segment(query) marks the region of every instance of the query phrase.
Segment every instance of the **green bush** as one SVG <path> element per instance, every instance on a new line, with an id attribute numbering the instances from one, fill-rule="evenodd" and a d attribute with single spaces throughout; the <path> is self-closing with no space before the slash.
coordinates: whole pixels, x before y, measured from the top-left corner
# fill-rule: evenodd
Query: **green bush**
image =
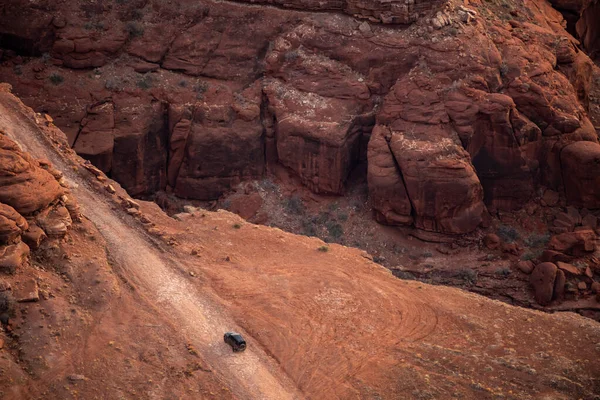
<path id="1" fill-rule="evenodd" d="M 304 213 L 305 209 L 304 205 L 302 201 L 299 196 L 295 195 L 288 199 L 284 200 L 284 206 L 285 208 L 288 212 L 293 214 L 300 215 Z"/>
<path id="2" fill-rule="evenodd" d="M 334 222 L 330 222 L 326 224 L 327 229 L 330 237 L 337 239 L 341 238 L 344 234 L 342 226 L 338 223 Z"/>
<path id="3" fill-rule="evenodd" d="M 136 85 L 141 89 L 146 90 L 152 87 L 152 79 L 149 75 L 145 75 L 137 81 Z"/>
<path id="4" fill-rule="evenodd" d="M 55 85 L 58 85 L 64 82 L 64 77 L 57 73 L 52 73 L 49 78 L 50 82 Z"/>
<path id="5" fill-rule="evenodd" d="M 126 29 L 128 33 L 131 38 L 140 37 L 144 35 L 144 29 L 142 25 L 136 22 L 128 22 L 126 25 Z"/>
<path id="6" fill-rule="evenodd" d="M 497 230 L 497 234 L 503 241 L 508 243 L 512 243 L 519 239 L 520 237 L 519 233 L 516 230 L 516 229 L 510 226 L 504 225 L 500 225 Z"/>

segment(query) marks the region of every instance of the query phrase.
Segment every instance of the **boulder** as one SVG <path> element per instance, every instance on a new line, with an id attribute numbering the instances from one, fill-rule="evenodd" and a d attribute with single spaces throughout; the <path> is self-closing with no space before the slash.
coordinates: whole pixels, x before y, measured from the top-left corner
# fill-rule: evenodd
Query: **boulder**
<path id="1" fill-rule="evenodd" d="M 521 249 L 517 244 L 517 243 L 512 242 L 514 243 L 503 243 L 501 247 L 502 247 L 502 252 L 518 256 L 520 255 L 522 250 Z"/>
<path id="2" fill-rule="evenodd" d="M 548 206 L 553 207 L 557 205 L 559 201 L 559 193 L 555 191 L 548 189 L 549 190 L 545 190 L 542 199 L 546 204 Z"/>
<path id="3" fill-rule="evenodd" d="M 8 205 L 0 203 L 0 244 L 14 243 L 21 235 L 23 231 L 28 228 L 28 224 L 24 217 L 19 214 L 14 208 Z"/>
<path id="4" fill-rule="evenodd" d="M 30 253 L 29 247 L 23 242 L 18 243 L 13 245 L 4 246 L 0 247 L 0 272 L 5 273 L 13 273 L 23 264 Z"/>
<path id="5" fill-rule="evenodd" d="M 598 218 L 594 215 L 590 213 L 590 214 L 585 215 L 582 219 L 581 225 L 589 229 L 594 230 L 598 227 Z"/>
<path id="6" fill-rule="evenodd" d="M 236 196 L 229 198 L 230 202 L 230 207 L 229 205 L 228 210 L 234 213 L 247 220 L 255 216 L 262 206 L 264 201 L 261 196 L 257 193 L 251 193 Z"/>
<path id="7" fill-rule="evenodd" d="M 572 275 L 581 275 L 582 271 L 577 267 L 571 264 L 559 261 L 555 262 L 559 269 L 568 273 Z"/>
<path id="8" fill-rule="evenodd" d="M 561 261 L 566 263 L 570 262 L 575 258 L 572 256 L 570 256 L 560 252 L 551 250 L 544 250 L 540 258 L 541 261 L 546 262 L 553 262 L 555 263 Z"/>
<path id="9" fill-rule="evenodd" d="M 556 271 L 556 277 L 554 283 L 553 299 L 556 300 L 562 300 L 564 297 L 566 280 L 566 276 L 564 272 L 560 269 Z"/>
<path id="10" fill-rule="evenodd" d="M 49 238 L 61 238 L 65 236 L 72 223 L 69 211 L 64 206 L 58 205 L 42 211 L 36 217 L 36 222 Z"/>
<path id="11" fill-rule="evenodd" d="M 587 268 L 586 266 L 584 273 L 588 278 L 593 279 L 593 274 L 594 276 L 592 269 L 588 266 Z"/>
<path id="12" fill-rule="evenodd" d="M 548 243 L 548 249 L 574 256 L 580 256 L 594 251 L 595 247 L 596 233 L 592 230 L 587 229 L 585 230 L 580 230 L 573 232 L 569 232 L 553 236 Z"/>
<path id="13" fill-rule="evenodd" d="M 0 133 L 0 202 L 12 207 L 20 214 L 27 215 L 44 208 L 62 196 L 63 190 L 60 185 L 50 173 L 39 167 L 37 162 L 32 159 L 28 154 L 21 151 L 18 145 L 6 136 Z"/>
<path id="14" fill-rule="evenodd" d="M 499 248 L 501 244 L 501 241 L 497 234 L 489 233 L 483 238 L 483 242 L 486 247 L 491 250 L 495 250 Z"/>
<path id="15" fill-rule="evenodd" d="M 17 286 L 13 289 L 15 300 L 19 302 L 35 302 L 39 301 L 39 290 L 37 281 L 33 278 L 29 278 L 21 284 Z"/>
<path id="16" fill-rule="evenodd" d="M 31 223 L 28 230 L 23 233 L 22 238 L 25 243 L 33 250 L 37 249 L 43 241 L 47 236 L 45 232 L 37 225 L 33 223 Z"/>
<path id="17" fill-rule="evenodd" d="M 530 282 L 533 287 L 535 294 L 535 300 L 541 305 L 548 305 L 553 298 L 554 286 L 558 268 L 555 264 L 547 262 L 536 265 L 530 277 Z"/>
<path id="18" fill-rule="evenodd" d="M 565 228 L 565 232 L 569 232 L 573 231 L 578 223 L 577 219 L 566 213 L 562 212 L 558 214 L 553 222 L 553 226 L 560 228 Z"/>
<path id="19" fill-rule="evenodd" d="M 519 261 L 517 264 L 517 268 L 522 272 L 526 274 L 531 274 L 534 268 L 534 265 L 532 261 L 530 260 L 526 260 L 528 261 Z"/>

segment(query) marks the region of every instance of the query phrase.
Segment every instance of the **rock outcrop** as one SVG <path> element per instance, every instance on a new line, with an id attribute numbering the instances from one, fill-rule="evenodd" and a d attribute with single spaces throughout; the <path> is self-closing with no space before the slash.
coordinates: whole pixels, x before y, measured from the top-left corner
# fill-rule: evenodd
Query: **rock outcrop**
<path id="1" fill-rule="evenodd" d="M 28 154 L 21 151 L 17 144 L 0 132 L 0 189 L 0 203 L 4 203 L 23 215 L 27 215 L 46 207 L 63 194 L 63 189 L 55 178 L 48 172 L 40 167 L 38 162 L 32 159 Z"/>
<path id="2" fill-rule="evenodd" d="M 30 248 L 37 249 L 45 238 L 63 238 L 72 224 L 71 214 L 65 205 L 76 210 L 76 203 L 65 194 L 69 192 L 59 183 L 62 178 L 62 173 L 58 172 L 46 160 L 35 160 L 4 133 L 0 131 L 0 273 L 14 273 L 29 258 Z M 0 90 L 0 95 L 7 94 L 3 86 Z"/>
<path id="3" fill-rule="evenodd" d="M 0 243 L 4 244 L 13 242 L 22 235 L 22 233 L 28 229 L 28 224 L 25 218 L 12 207 L 8 205 L 0 203 Z"/>

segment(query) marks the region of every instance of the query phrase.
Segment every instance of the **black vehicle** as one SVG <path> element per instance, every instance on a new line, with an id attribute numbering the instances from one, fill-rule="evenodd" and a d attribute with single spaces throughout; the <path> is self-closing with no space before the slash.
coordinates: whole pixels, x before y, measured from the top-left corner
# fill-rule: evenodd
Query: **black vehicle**
<path id="1" fill-rule="evenodd" d="M 243 338 L 239 333 L 231 332 L 227 332 L 224 336 L 224 341 L 231 346 L 234 352 L 241 352 L 245 350 L 246 346 L 246 342 Z"/>

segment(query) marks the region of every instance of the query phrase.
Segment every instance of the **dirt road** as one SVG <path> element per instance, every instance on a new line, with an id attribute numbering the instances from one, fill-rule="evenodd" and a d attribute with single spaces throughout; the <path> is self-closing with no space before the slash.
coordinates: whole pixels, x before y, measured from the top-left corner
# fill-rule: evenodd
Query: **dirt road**
<path id="1" fill-rule="evenodd" d="M 94 223 L 109 245 L 110 255 L 123 278 L 130 282 L 142 298 L 149 302 L 189 339 L 195 348 L 218 374 L 228 383 L 234 395 L 242 399 L 300 399 L 305 397 L 276 362 L 250 340 L 249 348 L 243 354 L 234 354 L 228 346 L 223 343 L 223 333 L 230 330 L 240 330 L 218 303 L 211 292 L 199 293 L 175 268 L 177 261 L 158 251 L 150 244 L 144 231 L 127 215 L 112 209 L 104 193 L 98 192 L 72 168 L 72 162 L 59 153 L 33 120 L 9 94 L 0 92 L 0 130 L 5 132 L 33 156 L 50 160 L 56 168 L 62 171 L 79 203 L 84 215 Z M 159 394 L 159 398 L 164 398 L 164 394 Z"/>

